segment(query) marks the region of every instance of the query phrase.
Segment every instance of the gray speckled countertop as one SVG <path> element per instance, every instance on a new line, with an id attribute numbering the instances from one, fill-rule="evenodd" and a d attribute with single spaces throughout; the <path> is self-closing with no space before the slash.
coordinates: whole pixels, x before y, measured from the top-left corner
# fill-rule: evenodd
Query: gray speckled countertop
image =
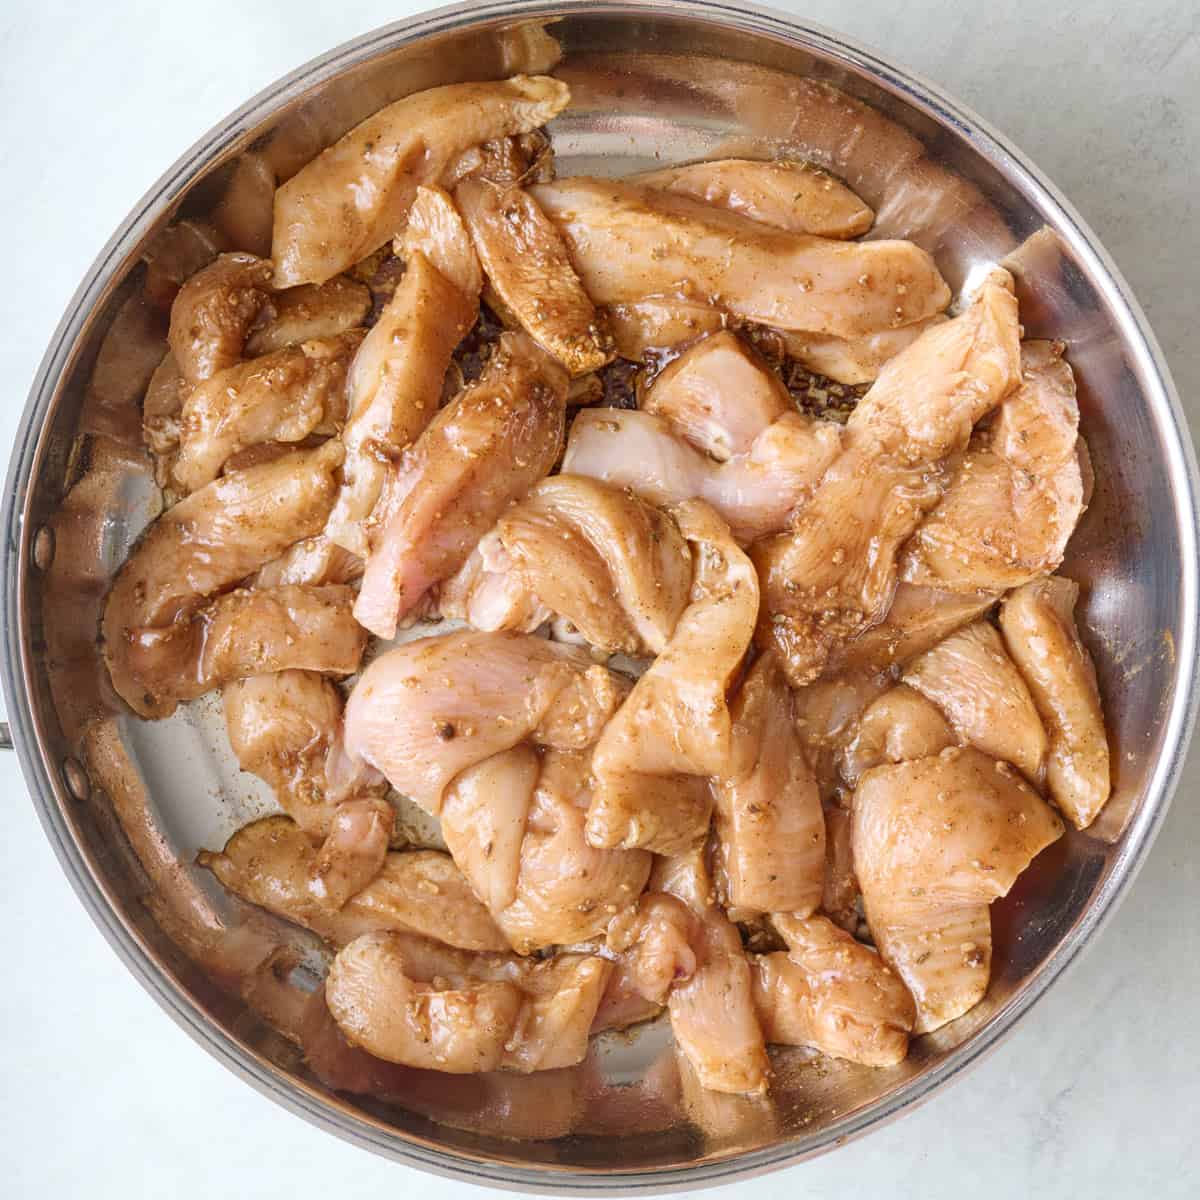
<path id="1" fill-rule="evenodd" d="M 746 1196 L 953 1198 L 1190 1197 L 1199 1194 L 1200 967 L 1195 922 L 1200 903 L 1200 758 L 1193 756 L 1158 843 L 1120 912 L 1084 957 L 987 1061 L 917 1112 L 831 1156 L 737 1187 Z M 465 1196 L 476 1191 L 377 1160 L 307 1126 L 242 1084 L 188 1039 L 134 982 L 88 920 L 52 858 L 11 755 L 0 760 L 0 958 L 9 968 L 0 995 L 0 1143 L 5 1151 L 3 1194 L 9 1197 L 233 1196 L 376 1198 L 407 1187 L 429 1197 Z M 339 42 L 426 5 L 375 0 L 215 0 L 188 6 L 136 0 L 89 4 L 0 4 L 0 208 L 10 268 L 0 299 L 0 371 L 8 396 L 0 416 L 4 445 L 11 442 L 27 387 L 62 308 L 99 248 L 144 189 L 200 134 L 272 79 Z M 947 88 L 1016 141 L 1072 199 L 1108 247 L 1150 316 L 1195 428 L 1200 429 L 1199 287 L 1200 10 L 1194 0 L 1149 0 L 1144 4 L 938 0 L 809 2 L 776 5 L 871 44 Z"/>

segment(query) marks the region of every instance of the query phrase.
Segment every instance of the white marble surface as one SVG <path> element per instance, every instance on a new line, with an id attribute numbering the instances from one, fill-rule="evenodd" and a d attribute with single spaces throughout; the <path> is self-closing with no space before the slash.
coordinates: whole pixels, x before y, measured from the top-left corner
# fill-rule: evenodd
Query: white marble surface
<path id="1" fill-rule="evenodd" d="M 0 1193 L 10 1197 L 198 1196 L 214 1189 L 237 1197 L 379 1197 L 399 1188 L 448 1199 L 477 1191 L 377 1160 L 307 1126 L 246 1087 L 195 1046 L 136 985 L 90 923 L 65 882 L 34 817 L 14 760 L 0 760 L 0 959 L 8 967 L 0 995 L 0 1138 L 5 1164 Z M 1200 759 L 1193 757 L 1159 842 L 1124 906 L 1091 951 L 984 1064 L 914 1114 L 837 1154 L 738 1187 L 754 1197 L 870 1195 L 921 1198 L 1185 1197 L 1200 1194 L 1200 1151 L 1197 1144 L 1200 965 L 1194 923 L 1200 900 Z M 0 218 L 10 267 L 0 298 L 1 445 L 10 443 L 30 379 L 61 310 L 98 249 L 134 201 L 183 148 L 253 92 L 327 47 L 424 6 L 375 0 L 211 0 L 200 6 L 128 0 L 91 3 L 0 3 Z M 1200 233 L 1194 169 L 1200 157 L 1200 13 L 1194 0 L 1151 0 L 1143 4 L 859 0 L 808 0 L 781 6 L 871 43 L 957 94 L 1024 147 L 1079 206 L 1128 276 L 1162 340 L 1195 428 L 1200 429 L 1200 349 L 1195 330 Z"/>

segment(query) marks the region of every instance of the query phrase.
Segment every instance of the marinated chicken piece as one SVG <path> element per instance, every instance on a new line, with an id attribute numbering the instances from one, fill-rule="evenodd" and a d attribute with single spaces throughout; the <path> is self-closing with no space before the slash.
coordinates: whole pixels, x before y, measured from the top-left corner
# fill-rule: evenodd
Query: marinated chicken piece
<path id="1" fill-rule="evenodd" d="M 705 303 L 668 296 L 658 296 L 609 306 L 603 310 L 613 335 L 617 353 L 630 361 L 643 362 L 656 351 L 668 350 L 683 346 L 701 337 L 725 329 L 729 321 L 729 315 Z"/>
<path id="2" fill-rule="evenodd" d="M 804 330 L 849 337 L 909 324 L 944 309 L 950 292 L 929 255 L 910 243 L 897 241 L 843 242 L 776 229 L 694 199 L 625 182 L 574 177 L 530 188 L 533 197 L 563 232 L 573 265 L 594 302 L 603 305 L 637 302 L 648 296 L 676 294 L 715 305 L 743 319 L 785 329 Z"/>
<path id="3" fill-rule="evenodd" d="M 654 1019 L 662 1012 L 663 1005 L 646 999 L 635 985 L 624 960 L 618 959 L 613 966 L 606 989 L 596 1013 L 591 1030 L 592 1034 L 613 1030 L 623 1030 L 642 1022 Z"/>
<path id="4" fill-rule="evenodd" d="M 768 225 L 796 233 L 839 239 L 853 239 L 865 233 L 873 225 L 874 213 L 847 187 L 831 175 L 806 162 L 768 162 L 743 159 L 719 159 L 633 175 L 632 181 L 642 186 L 665 190 L 723 208 Z"/>
<path id="5" fill-rule="evenodd" d="M 768 1093 L 733 1094 L 710 1090 L 703 1083 L 685 1053 L 677 1047 L 666 1051 L 676 1062 L 680 1093 L 678 1104 L 689 1120 L 713 1144 L 723 1148 L 744 1144 L 750 1147 L 762 1146 L 774 1136 L 778 1128 L 778 1114 L 772 1097 Z"/>
<path id="6" fill-rule="evenodd" d="M 181 416 L 185 400 L 190 390 L 179 369 L 172 352 L 168 350 L 151 377 L 143 399 L 142 410 L 143 439 L 155 458 L 155 478 L 160 487 L 170 486 L 172 481 L 174 458 L 179 446 Z"/>
<path id="7" fill-rule="evenodd" d="M 589 1032 L 612 966 L 597 956 L 566 954 L 540 961 L 499 954 L 466 953 L 392 931 L 364 934 L 338 952 L 325 985 L 328 1006 L 343 1034 L 354 1044 L 387 1061 L 457 1074 L 506 1069 L 524 1073 L 574 1065 L 587 1055 Z"/>
<path id="8" fill-rule="evenodd" d="M 1073 614 L 1079 593 L 1078 584 L 1060 575 L 1027 584 L 1008 595 L 1000 609 L 1000 626 L 1008 649 L 1027 684 L 1050 737 L 1045 778 L 1053 801 L 1077 829 L 1087 828 L 1103 808 L 1111 791 L 1109 750 L 1094 665 L 1081 640 Z"/>
<path id="9" fill-rule="evenodd" d="M 173 468 L 173 480 L 186 494 L 217 478 L 226 462 L 241 451 L 266 442 L 295 443 L 315 433 L 333 434 L 345 415 L 345 383 L 350 360 L 362 338 L 356 330 L 331 339 L 310 341 L 223 369 L 193 388 L 184 402 L 179 421 L 179 452 Z"/>
<path id="10" fill-rule="evenodd" d="M 552 143 L 544 130 L 496 139 L 472 146 L 463 152 L 442 176 L 443 187 L 452 189 L 465 179 L 478 178 L 499 186 L 524 186 L 531 182 L 548 181 L 554 177 L 554 161 Z"/>
<path id="11" fill-rule="evenodd" d="M 893 1066 L 904 1060 L 916 1016 L 913 1000 L 903 983 L 873 949 L 867 948 L 824 916 L 798 917 L 780 914 L 772 918 L 775 928 L 787 943 L 787 951 L 753 957 L 754 1001 L 768 1043 L 810 1046 L 830 1056 L 874 1067 Z"/>
<path id="12" fill-rule="evenodd" d="M 464 631 L 412 641 L 375 659 L 363 672 L 346 705 L 347 752 L 380 770 L 396 789 L 437 816 L 447 787 L 462 771 L 527 740 L 553 749 L 576 750 L 592 746 L 626 691 L 620 677 L 593 663 L 584 651 L 535 637 L 515 634 Z"/>
<path id="13" fill-rule="evenodd" d="M 834 422 L 815 420 L 797 412 L 787 412 L 758 435 L 748 452 L 721 464 L 677 438 L 664 420 L 649 413 L 600 408 L 582 410 L 572 424 L 562 471 L 592 477 L 628 490 L 662 507 L 697 497 L 712 506 L 729 525 L 738 541 L 745 545 L 785 527 L 791 514 L 811 496 L 831 463 L 837 459 L 843 430 Z"/>
<path id="14" fill-rule="evenodd" d="M 824 812 L 826 827 L 826 864 L 821 909 L 835 924 L 851 933 L 857 930 L 859 923 L 858 902 L 860 894 L 853 867 L 851 812 L 837 805 L 825 805 Z"/>
<path id="15" fill-rule="evenodd" d="M 288 817 L 274 816 L 257 821 L 236 832 L 220 853 L 200 853 L 197 862 L 212 871 L 223 885 L 241 898 L 310 929 L 338 948 L 367 932 L 386 931 L 417 934 L 468 950 L 506 950 L 509 944 L 448 854 L 430 850 L 389 852 L 374 880 L 334 911 L 314 899 L 310 886 L 318 854 L 312 839 Z"/>
<path id="16" fill-rule="evenodd" d="M 303 285 L 274 293 L 271 299 L 272 315 L 252 332 L 246 341 L 244 351 L 247 356 L 258 357 L 318 339 L 332 339 L 364 325 L 371 307 L 371 294 L 367 285 L 339 275 L 321 286 Z"/>
<path id="17" fill-rule="evenodd" d="M 842 760 L 842 776 L 853 787 L 865 772 L 884 763 L 897 763 L 936 755 L 944 749 L 959 744 L 959 739 L 940 708 L 918 690 L 903 683 L 887 690 L 869 705 L 860 718 L 853 738 L 846 747 Z M 947 685 L 969 691 L 971 681 L 945 678 Z"/>
<path id="18" fill-rule="evenodd" d="M 222 254 L 194 275 L 181 287 L 172 305 L 168 341 L 177 366 L 188 385 L 195 385 L 240 362 L 246 342 L 257 322 L 271 314 L 269 302 L 273 267 L 271 262 L 246 253 Z"/>
<path id="19" fill-rule="evenodd" d="M 908 347 L 928 329 L 945 322 L 946 316 L 940 313 L 898 328 L 882 330 L 852 338 L 840 338 L 824 335 L 779 331 L 784 350 L 809 370 L 844 384 L 857 385 L 873 383 L 887 363 Z"/>
<path id="20" fill-rule="evenodd" d="M 690 908 L 699 922 L 692 948 L 696 962 L 693 972 L 673 982 L 667 1000 L 675 1042 L 687 1058 L 703 1087 L 719 1092 L 738 1094 L 765 1092 L 769 1068 L 762 1031 L 753 1001 L 753 977 L 736 928 L 716 904 L 713 888 L 703 864 L 701 849 L 684 856 L 659 860 L 651 877 L 650 890 L 675 897 Z"/>
<path id="21" fill-rule="evenodd" d="M 208 691 L 247 676 L 299 669 L 345 676 L 358 670 L 368 637 L 352 616 L 353 591 L 345 586 L 284 585 L 273 589 L 241 589 L 220 595 L 201 608 L 166 625 L 127 628 L 123 632 L 118 675 L 131 694 L 122 694 L 139 715 L 157 717 L 169 715 L 179 702 L 194 699 Z"/>
<path id="22" fill-rule="evenodd" d="M 331 541 L 323 533 L 298 541 L 280 556 L 265 564 L 254 576 L 253 582 L 255 587 L 272 587 L 284 584 L 310 584 L 315 585 L 352 583 L 362 576 L 363 562 Z"/>
<path id="23" fill-rule="evenodd" d="M 756 912 L 790 912 L 804 917 L 816 909 L 822 898 L 825 861 L 825 825 L 816 780 L 807 762 L 795 727 L 791 691 L 773 654 L 759 658 L 746 678 L 732 707 L 734 769 L 715 783 L 717 854 L 728 889 L 724 906 Z"/>
<path id="24" fill-rule="evenodd" d="M 589 847 L 583 833 L 590 793 L 591 755 L 586 752 L 544 751 L 540 761 L 530 747 L 517 747 L 463 772 L 449 787 L 441 813 L 442 829 L 448 848 L 516 951 L 523 954 L 552 945 L 577 945 L 602 935 L 615 914 L 633 905 L 650 872 L 650 855 L 641 850 L 606 850 Z"/>
<path id="25" fill-rule="evenodd" d="M 129 662 L 134 640 L 145 630 L 166 627 L 196 610 L 205 600 L 248 576 L 300 539 L 321 530 L 336 491 L 333 474 L 341 458 L 341 447 L 333 441 L 316 451 L 289 455 L 270 464 L 227 475 L 186 498 L 158 519 L 136 546 L 116 576 L 105 606 L 102 624 L 105 659 L 117 692 L 142 716 L 163 715 L 130 673 Z"/>
<path id="26" fill-rule="evenodd" d="M 687 544 L 671 518 L 635 496 L 582 476 L 559 474 L 536 483 L 526 498 L 503 514 L 495 531 L 509 569 L 545 607 L 569 621 L 588 644 L 609 653 L 656 654 L 663 650 L 689 600 L 693 567 Z"/>
<path id="27" fill-rule="evenodd" d="M 989 903 L 1007 893 L 1016 879 L 1038 853 L 1062 834 L 1062 822 L 1012 768 L 972 748 L 951 748 L 934 757 L 874 768 L 861 778 L 852 805 L 854 863 L 873 940 L 886 961 L 905 983 L 917 1004 L 916 1033 L 929 1032 L 965 1013 L 984 996 L 989 978 L 991 947 Z"/>
<path id="28" fill-rule="evenodd" d="M 419 185 L 437 184 L 462 151 L 480 143 L 537 129 L 559 113 L 569 101 L 569 88 L 550 77 L 518 75 L 504 81 L 457 84 L 421 91 L 384 107 L 340 138 L 276 190 L 272 247 L 277 287 L 324 282 L 371 254 L 403 228 Z"/>
<path id="29" fill-rule="evenodd" d="M 1078 410 L 1072 371 L 1063 358 L 1061 343 L 1029 342 L 1022 347 L 1022 384 L 1001 407 L 989 427 L 975 433 L 939 504 L 925 518 L 904 550 L 901 567 L 903 577 L 913 582 L 955 591 L 1000 591 L 1026 583 L 1055 569 L 1061 563 L 1065 548 L 1084 508 L 1084 486 L 1077 446 Z"/>
<path id="30" fill-rule="evenodd" d="M 691 978 L 700 962 L 695 948 L 702 940 L 701 918 L 684 901 L 662 892 L 652 891 L 642 895 L 635 905 L 613 916 L 607 930 L 606 943 L 609 950 L 619 955 L 630 986 L 645 999 L 660 1006 L 666 1004 L 671 987 L 678 981 Z"/>
<path id="31" fill-rule="evenodd" d="M 723 331 L 706 336 L 674 360 L 653 381 L 644 396 L 640 407 L 666 421 L 672 432 L 720 462 L 751 451 L 760 433 L 793 407 L 785 387 L 761 360 L 733 332 Z"/>
<path id="32" fill-rule="evenodd" d="M 754 549 L 765 597 L 759 640 L 779 649 L 791 683 L 798 687 L 818 677 L 834 648 L 882 621 L 890 607 L 897 576 L 896 553 L 941 495 L 938 461 L 965 445 L 974 424 L 1001 401 L 1020 377 L 1017 308 L 1010 276 L 997 270 L 985 283 L 973 304 L 957 318 L 929 330 L 889 363 L 849 418 L 843 452 L 827 473 L 789 532 L 761 543 Z"/>
<path id="33" fill-rule="evenodd" d="M 1041 781 L 1047 746 L 1046 733 L 1029 690 L 1009 655 L 997 629 L 986 621 L 978 621 L 956 633 L 914 660 L 905 671 L 902 680 L 942 710 L 961 739 L 995 758 L 1014 764 L 1036 787 Z"/>
<path id="34" fill-rule="evenodd" d="M 689 604 L 680 617 L 670 641 L 637 682 L 622 707 L 604 729 L 593 756 L 594 792 L 587 823 L 587 840 L 596 847 L 642 847 L 660 853 L 679 853 L 700 841 L 708 827 L 713 801 L 707 777 L 728 774 L 733 766 L 733 723 L 726 696 L 748 648 L 758 607 L 758 590 L 753 568 L 712 508 L 692 500 L 672 510 L 680 531 L 692 546 L 693 574 Z"/>
<path id="35" fill-rule="evenodd" d="M 482 538 L 458 572 L 441 584 L 438 590 L 438 609 L 443 618 L 461 620 L 479 630 L 487 632 L 506 630 L 531 634 L 552 618 L 553 614 L 529 588 L 517 572 L 495 529 Z"/>
<path id="36" fill-rule="evenodd" d="M 411 611 L 433 585 L 453 575 L 503 511 L 549 471 L 560 453 L 565 419 L 566 372 L 522 334 L 503 334 L 481 377 L 441 410 L 420 438 L 389 472 L 382 497 L 372 517 L 371 549 L 354 615 L 371 632 L 386 639 L 394 636 L 399 619 Z"/>
<path id="37" fill-rule="evenodd" d="M 905 664 L 982 615 L 995 604 L 998 597 L 995 593 L 964 593 L 944 592 L 900 581 L 896 586 L 886 618 L 856 638 L 837 647 L 829 659 L 825 674 L 833 675 L 846 670 L 869 669 L 880 670 Z"/>
<path id="38" fill-rule="evenodd" d="M 438 410 L 446 373 L 454 350 L 476 319 L 482 275 L 466 229 L 447 195 L 438 188 L 418 188 L 399 249 L 407 264 L 404 275 L 353 359 L 347 387 L 349 418 L 342 437 L 348 454 L 343 469 L 343 486 L 327 529 L 331 539 L 362 558 L 367 556 L 367 532 L 363 524 L 376 507 L 389 467 L 426 428 Z"/>
<path id="39" fill-rule="evenodd" d="M 529 193 L 519 186 L 470 177 L 455 188 L 455 200 L 465 219 L 485 273 L 507 309 L 531 338 L 575 376 L 599 369 L 613 357 L 612 340 L 570 262 L 560 234 Z"/>

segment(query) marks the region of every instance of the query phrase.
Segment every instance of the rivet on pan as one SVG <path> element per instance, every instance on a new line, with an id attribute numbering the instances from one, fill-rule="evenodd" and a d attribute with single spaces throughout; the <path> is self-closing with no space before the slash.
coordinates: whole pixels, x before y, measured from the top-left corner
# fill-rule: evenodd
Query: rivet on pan
<path id="1" fill-rule="evenodd" d="M 90 787 L 86 773 L 76 760 L 68 757 L 64 760 L 63 773 L 67 788 L 71 794 L 76 800 L 83 801 L 89 797 Z"/>
<path id="2" fill-rule="evenodd" d="M 43 525 L 37 532 L 33 541 L 32 553 L 34 565 L 41 571 L 47 570 L 53 562 L 55 550 L 55 544 L 54 533 L 49 526 Z"/>

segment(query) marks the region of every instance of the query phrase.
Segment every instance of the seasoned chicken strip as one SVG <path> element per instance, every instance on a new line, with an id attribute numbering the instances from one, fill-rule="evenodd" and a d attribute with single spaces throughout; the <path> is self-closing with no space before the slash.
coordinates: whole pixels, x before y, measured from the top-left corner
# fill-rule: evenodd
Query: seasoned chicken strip
<path id="1" fill-rule="evenodd" d="M 594 302 L 605 305 L 635 302 L 651 295 L 679 294 L 719 306 L 741 318 L 784 329 L 805 330 L 847 337 L 905 325 L 941 311 L 950 299 L 949 290 L 929 255 L 910 243 L 893 241 L 842 242 L 779 230 L 690 198 L 624 182 L 574 177 L 530 188 L 533 197 L 563 232 L 572 262 Z"/>
<path id="2" fill-rule="evenodd" d="M 341 950 L 333 961 L 326 985 L 327 1004 L 345 1037 L 377 1057 L 415 1067 L 461 1074 L 505 1068 L 524 1073 L 574 1065 L 586 1056 L 589 1031 L 612 969 L 610 962 L 595 956 L 562 954 L 546 961 L 452 950 L 399 933 L 377 932 L 364 934 Z"/>
<path id="3" fill-rule="evenodd" d="M 894 1066 L 905 1058 L 917 1012 L 911 996 L 901 981 L 878 954 L 821 915 L 804 918 L 781 914 L 772 917 L 772 924 L 788 945 L 787 952 L 752 957 L 755 1005 L 768 1043 L 810 1046 L 830 1056 L 874 1067 Z"/>
<path id="4" fill-rule="evenodd" d="M 938 706 L 945 714 L 961 740 L 971 744 L 995 758 L 1014 764 L 1036 787 L 1041 782 L 1047 746 L 1046 733 L 1030 692 L 1008 653 L 998 631 L 987 621 L 978 621 L 957 632 L 910 663 L 903 675 L 903 681 Z"/>
<path id="5" fill-rule="evenodd" d="M 323 533 L 298 541 L 280 556 L 263 565 L 253 578 L 253 585 L 259 587 L 270 587 L 293 583 L 320 585 L 352 583 L 361 577 L 363 566 L 362 560 L 333 543 Z"/>
<path id="6" fill-rule="evenodd" d="M 693 566 L 687 543 L 670 517 L 635 496 L 582 476 L 558 474 L 536 484 L 525 499 L 508 510 L 496 525 L 496 534 L 510 568 L 545 607 L 569 621 L 588 644 L 609 653 L 654 654 L 662 652 L 689 600 Z"/>
<path id="7" fill-rule="evenodd" d="M 417 934 L 468 950 L 507 950 L 508 943 L 447 853 L 428 850 L 389 852 L 378 875 L 343 906 L 333 911 L 314 900 L 309 886 L 318 853 L 311 839 L 289 817 L 272 816 L 253 823 L 236 832 L 220 853 L 200 853 L 197 862 L 212 871 L 225 887 L 245 900 L 314 931 L 338 948 L 367 932 L 382 931 Z"/>
<path id="8" fill-rule="evenodd" d="M 870 229 L 875 214 L 844 183 L 808 162 L 758 161 L 743 159 L 722 159 L 646 172 L 631 177 L 631 181 L 643 186 L 669 191 L 735 212 L 761 223 L 798 233 L 837 239 L 857 238 Z"/>
<path id="9" fill-rule="evenodd" d="M 745 545 L 784 528 L 791 514 L 811 496 L 831 463 L 836 460 L 842 441 L 842 428 L 834 422 L 817 420 L 789 411 L 762 431 L 747 452 L 721 464 L 677 438 L 664 420 L 648 413 L 601 408 L 583 409 L 572 424 L 562 471 L 592 477 L 629 490 L 660 507 L 698 497 L 713 507 L 728 524 L 739 542 Z"/>
<path id="10" fill-rule="evenodd" d="M 1000 625 L 1008 650 L 1022 673 L 1049 734 L 1046 779 L 1052 800 L 1077 829 L 1087 828 L 1103 808 L 1110 794 L 1110 755 L 1093 660 L 1080 639 L 1073 613 L 1079 594 L 1078 584 L 1060 575 L 1027 584 L 1008 595 L 1000 609 Z"/>
<path id="11" fill-rule="evenodd" d="M 226 462 L 241 451 L 265 442 L 296 443 L 314 433 L 333 434 L 345 415 L 345 385 L 348 365 L 363 336 L 357 330 L 331 339 L 310 341 L 223 369 L 193 388 L 183 404 L 180 419 L 179 452 L 173 468 L 174 483 L 186 493 L 194 491 L 217 477 Z"/>
<path id="12" fill-rule="evenodd" d="M 762 655 L 748 674 L 732 707 L 734 769 L 715 782 L 717 853 L 728 888 L 724 906 L 756 912 L 788 912 L 807 917 L 821 903 L 825 861 L 825 825 L 816 780 L 807 762 L 795 727 L 791 692 L 773 654 Z"/>
<path id="13" fill-rule="evenodd" d="M 207 599 L 252 574 L 300 538 L 319 532 L 332 503 L 335 489 L 333 474 L 341 458 L 341 447 L 333 441 L 316 451 L 292 454 L 265 465 L 224 476 L 174 506 L 151 526 L 118 572 L 106 602 L 102 622 L 105 660 L 118 693 L 142 716 L 163 715 L 129 674 L 128 658 L 136 631 L 166 627 L 195 610 Z"/>
<path id="14" fill-rule="evenodd" d="M 353 360 L 347 384 L 349 417 L 343 436 L 347 454 L 342 485 L 327 531 L 332 540 L 364 559 L 368 550 L 366 522 L 378 501 L 390 464 L 422 434 L 437 412 L 453 350 L 477 318 L 482 275 L 466 229 L 445 191 L 422 187 L 416 191 L 406 230 L 396 247 L 407 263 L 404 275 Z"/>
<path id="15" fill-rule="evenodd" d="M 885 365 L 914 342 L 927 330 L 943 323 L 948 319 L 943 313 L 937 314 L 898 328 L 882 330 L 852 338 L 841 338 L 817 334 L 777 331 L 784 351 L 809 370 L 844 384 L 857 385 L 873 383 L 878 377 Z"/>
<path id="16" fill-rule="evenodd" d="M 701 919 L 683 900 L 659 891 L 643 893 L 636 905 L 613 916 L 607 930 L 606 943 L 609 950 L 619 955 L 630 986 L 650 1002 L 665 1006 L 672 984 L 693 976 L 700 962 L 696 949 L 702 940 Z"/>
<path id="17" fill-rule="evenodd" d="M 190 278 L 180 289 L 172 305 L 168 343 L 183 379 L 191 386 L 239 362 L 243 355 L 246 342 L 256 322 L 272 314 L 269 298 L 273 267 L 271 262 L 246 253 L 230 253 L 221 255 Z"/>
<path id="18" fill-rule="evenodd" d="M 384 493 L 372 519 L 371 549 L 354 615 L 377 637 L 393 638 L 399 619 L 412 610 L 432 585 L 453 575 L 507 506 L 548 473 L 560 453 L 564 426 L 567 377 L 564 370 L 522 334 L 503 334 L 480 379 L 447 405 L 388 475 Z"/>
<path id="19" fill-rule="evenodd" d="M 812 499 L 798 515 L 792 530 L 755 546 L 755 561 L 762 579 L 765 601 L 759 641 L 778 647 L 791 683 L 797 687 L 819 676 L 833 649 L 885 619 L 897 581 L 896 553 L 941 495 L 938 461 L 965 445 L 974 423 L 1001 402 L 1019 378 L 1019 327 L 1011 277 L 999 270 L 990 277 L 971 306 L 957 318 L 929 330 L 889 363 L 850 417 L 842 455 L 826 473 Z"/>
<path id="20" fill-rule="evenodd" d="M 733 725 L 726 696 L 748 647 L 758 606 L 758 590 L 753 568 L 718 516 L 702 502 L 690 501 L 672 510 L 680 530 L 692 545 L 693 575 L 690 599 L 668 644 L 636 683 L 627 700 L 605 728 L 593 756 L 594 791 L 587 824 L 588 841 L 599 848 L 642 847 L 661 853 L 681 852 L 701 839 L 708 827 L 713 802 L 707 777 L 731 772 Z"/>
<path id="21" fill-rule="evenodd" d="M 853 861 L 872 936 L 884 959 L 903 980 L 917 1003 L 916 1033 L 931 1031 L 968 1011 L 984 996 L 989 978 L 991 947 L 989 904 L 1006 893 L 1034 857 L 1063 833 L 1062 822 L 1012 768 L 971 748 L 951 748 L 934 757 L 874 768 L 863 776 L 854 795 Z"/>
<path id="22" fill-rule="evenodd" d="M 959 738 L 937 704 L 909 686 L 900 684 L 883 693 L 865 709 L 858 721 L 855 733 L 843 752 L 841 771 L 846 781 L 853 787 L 867 770 L 886 763 L 897 763 L 936 755 L 944 749 L 959 744 Z"/>
<path id="23" fill-rule="evenodd" d="M 443 618 L 461 620 L 481 631 L 491 632 L 504 630 L 531 634 L 552 618 L 553 614 L 529 588 L 516 570 L 494 529 L 483 537 L 459 570 L 438 587 L 438 610 Z"/>
<path id="24" fill-rule="evenodd" d="M 901 576 L 911 582 L 957 591 L 999 591 L 1020 585 L 1057 568 L 1085 505 L 1083 476 L 1077 450 L 1078 411 L 1074 380 L 1059 343 L 1031 342 L 1022 345 L 1022 384 L 1003 404 L 989 427 L 975 433 L 940 502 L 926 517 L 902 552 Z"/>
<path id="25" fill-rule="evenodd" d="M 644 394 L 639 407 L 662 418 L 675 434 L 720 462 L 750 452 L 760 433 L 793 407 L 785 387 L 755 353 L 732 332 L 723 331 L 704 337 L 660 372 Z"/>
<path id="26" fill-rule="evenodd" d="M 275 198 L 272 249 L 277 287 L 324 282 L 372 253 L 403 228 L 418 186 L 438 183 L 449 166 L 467 148 L 486 141 L 537 129 L 559 113 L 570 100 L 567 86 L 546 76 L 518 76 L 502 81 L 457 84 L 421 91 L 384 107 L 340 138 L 278 189 Z"/>
<path id="27" fill-rule="evenodd" d="M 602 308 L 612 333 L 618 355 L 631 361 L 644 362 L 657 351 L 674 349 L 726 328 L 730 321 L 729 315 L 706 303 L 669 296 L 654 296 Z"/>
<path id="28" fill-rule="evenodd" d="M 859 925 L 858 902 L 860 894 L 853 867 L 852 832 L 852 819 L 849 811 L 837 805 L 825 805 L 824 810 L 826 825 L 826 866 L 821 908 L 837 925 L 851 933 L 855 933 Z"/>
<path id="29" fill-rule="evenodd" d="M 253 330 L 245 343 L 245 355 L 255 357 L 271 353 L 316 339 L 333 339 L 363 325 L 371 308 L 371 294 L 367 285 L 339 275 L 321 286 L 303 285 L 274 293 L 271 298 L 272 315 Z"/>
<path id="30" fill-rule="evenodd" d="M 435 815 L 440 812 L 446 787 L 462 771 L 527 740 L 535 744 L 563 750 L 583 749 L 593 744 L 625 694 L 625 684 L 605 668 L 594 665 L 584 651 L 535 637 L 514 634 L 465 631 L 412 641 L 377 658 L 363 671 L 346 706 L 346 739 L 347 752 L 380 770 L 396 788 Z"/>
<path id="31" fill-rule="evenodd" d="M 455 190 L 455 200 L 465 220 L 486 275 L 509 313 L 545 351 L 557 359 L 574 377 L 598 369 L 614 357 L 612 339 L 572 267 L 559 232 L 529 193 L 519 186 L 498 184 L 481 178 L 467 178 Z"/>

